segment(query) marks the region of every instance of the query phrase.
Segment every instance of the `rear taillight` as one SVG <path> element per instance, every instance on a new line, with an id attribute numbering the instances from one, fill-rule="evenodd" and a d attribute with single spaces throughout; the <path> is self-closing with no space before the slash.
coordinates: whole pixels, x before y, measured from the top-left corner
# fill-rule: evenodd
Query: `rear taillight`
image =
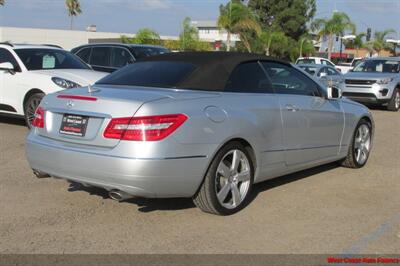
<path id="1" fill-rule="evenodd" d="M 136 141 L 157 141 L 161 140 L 165 138 L 171 134 L 180 126 L 187 120 L 187 116 L 180 114 L 172 114 L 168 115 L 148 116 L 143 117 L 121 118 L 115 118 L 110 121 L 104 133 L 104 137 L 107 138 Z"/>
<path id="2" fill-rule="evenodd" d="M 34 118 L 31 125 L 34 127 L 40 128 L 44 128 L 44 121 L 45 109 L 41 108 L 43 107 L 38 107 L 35 112 Z"/>

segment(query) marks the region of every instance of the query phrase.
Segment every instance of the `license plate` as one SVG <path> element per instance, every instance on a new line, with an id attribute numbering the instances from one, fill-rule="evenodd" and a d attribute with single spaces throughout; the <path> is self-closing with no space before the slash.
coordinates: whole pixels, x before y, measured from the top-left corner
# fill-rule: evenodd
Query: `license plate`
<path id="1" fill-rule="evenodd" d="M 62 134 L 83 137 L 85 136 L 87 126 L 89 118 L 85 116 L 74 115 L 68 114 L 64 114 L 59 132 Z"/>

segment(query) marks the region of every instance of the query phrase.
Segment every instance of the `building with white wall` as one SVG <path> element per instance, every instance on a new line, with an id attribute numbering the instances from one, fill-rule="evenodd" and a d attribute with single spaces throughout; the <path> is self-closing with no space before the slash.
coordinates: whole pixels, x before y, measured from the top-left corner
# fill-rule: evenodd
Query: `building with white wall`
<path id="1" fill-rule="evenodd" d="M 214 42 L 219 41 L 226 42 L 227 38 L 227 34 L 226 30 L 221 29 L 217 26 L 217 22 L 215 21 L 192 21 L 191 23 L 194 28 L 195 26 L 198 30 L 200 40 L 210 42 Z M 231 36 L 231 41 L 233 42 L 240 41 L 239 35 L 233 34 Z"/>
<path id="2" fill-rule="evenodd" d="M 126 33 L 98 32 L 90 31 L 61 30 L 55 29 L 22 28 L 12 27 L 0 27 L 0 42 L 22 43 L 37 44 L 51 44 L 58 45 L 67 50 L 69 50 L 80 45 L 92 42 L 98 42 L 103 39 L 107 42 L 111 40 L 118 41 L 123 34 L 129 37 L 134 37 L 136 34 Z M 178 39 L 178 37 L 170 36 L 161 36 L 162 39 Z"/>

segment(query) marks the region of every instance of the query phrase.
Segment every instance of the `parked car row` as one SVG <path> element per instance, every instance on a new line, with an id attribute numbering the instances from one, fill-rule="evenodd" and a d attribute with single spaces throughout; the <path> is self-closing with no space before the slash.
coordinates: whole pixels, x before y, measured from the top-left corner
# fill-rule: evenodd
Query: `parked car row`
<path id="1" fill-rule="evenodd" d="M 85 62 L 91 66 L 94 70 L 108 72 L 110 73 L 126 65 L 134 62 L 145 57 L 162 54 L 170 52 L 168 49 L 160 46 L 143 45 L 123 44 L 86 44 L 72 49 L 71 52 L 78 56 Z"/>
<path id="2" fill-rule="evenodd" d="M 368 105 L 382 105 L 391 111 L 398 111 L 400 108 L 400 57 L 375 57 L 373 58 L 366 58 L 361 60 L 357 58 L 353 60 L 353 67 L 344 75 L 335 70 L 332 66 L 326 66 L 323 62 L 330 62 L 325 59 L 312 59 L 300 58 L 296 61 L 298 66 L 327 85 L 329 84 L 336 86 L 342 90 L 342 95 L 355 101 Z M 310 64 L 303 64 L 307 62 Z"/>
<path id="3" fill-rule="evenodd" d="M 50 93 L 65 89 L 69 89 L 77 87 L 82 87 L 93 84 L 107 74 L 135 61 L 144 57 L 170 52 L 165 48 L 156 46 L 140 45 L 108 44 L 91 44 L 82 46 L 72 49 L 72 53 L 64 50 L 60 47 L 52 45 L 36 45 L 0 43 L 0 112 L 11 115 L 24 116 L 27 124 L 30 128 L 36 109 L 44 95 Z"/>

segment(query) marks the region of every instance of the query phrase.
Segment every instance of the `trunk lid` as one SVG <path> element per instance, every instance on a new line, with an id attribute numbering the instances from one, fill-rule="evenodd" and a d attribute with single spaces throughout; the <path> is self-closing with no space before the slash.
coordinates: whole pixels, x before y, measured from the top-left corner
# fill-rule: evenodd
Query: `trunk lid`
<path id="1" fill-rule="evenodd" d="M 103 137 L 103 133 L 111 118 L 120 117 L 132 117 L 143 104 L 149 102 L 171 97 L 166 92 L 148 89 L 144 90 L 136 89 L 131 89 L 109 86 L 93 86 L 90 93 L 87 87 L 67 90 L 47 95 L 41 104 L 46 111 L 45 120 L 45 127 L 36 129 L 39 135 L 72 144 L 85 145 L 90 145 L 100 147 L 115 147 L 120 141 L 116 139 L 108 139 Z M 66 115 L 71 115 L 74 117 L 83 117 L 88 119 L 85 127 L 83 136 L 67 134 L 60 132 L 63 120 L 64 118 L 63 129 L 67 120 Z"/>

